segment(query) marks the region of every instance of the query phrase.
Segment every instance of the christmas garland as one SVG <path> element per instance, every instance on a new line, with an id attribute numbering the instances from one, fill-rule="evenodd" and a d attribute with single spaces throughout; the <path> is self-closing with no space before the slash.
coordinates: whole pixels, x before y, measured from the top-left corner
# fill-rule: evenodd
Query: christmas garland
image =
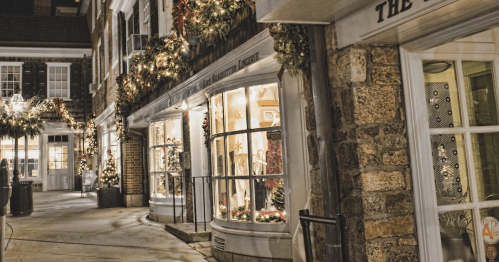
<path id="1" fill-rule="evenodd" d="M 278 62 L 282 64 L 281 75 L 284 69 L 288 71 L 292 77 L 300 74 L 309 75 L 310 69 L 310 59 L 308 35 L 305 25 L 289 24 L 284 24 L 278 23 L 276 24 L 270 24 L 268 26 L 270 34 L 274 39 L 274 48 L 277 53 L 276 56 Z"/>
<path id="2" fill-rule="evenodd" d="M 82 176 L 82 172 L 88 170 L 89 170 L 86 159 L 86 155 L 82 155 L 80 164 L 77 175 L 80 176 Z"/>
<path id="3" fill-rule="evenodd" d="M 87 124 L 85 128 L 85 138 L 86 152 L 88 156 L 93 156 L 94 153 L 96 153 L 98 148 L 97 143 L 97 131 L 95 123 L 95 119 L 93 115 L 92 116 L 92 117 L 87 118 Z"/>
<path id="4" fill-rule="evenodd" d="M 224 39 L 228 33 L 238 10 L 246 6 L 254 7 L 253 0 L 181 0 L 173 7 L 172 14 L 174 19 L 173 34 L 167 37 L 154 37 L 149 40 L 146 46 L 146 51 L 131 58 L 130 73 L 119 76 L 116 80 L 118 85 L 115 115 L 116 135 L 121 142 L 129 140 L 128 129 L 125 119 L 131 112 L 133 105 L 146 93 L 168 81 L 179 79 L 180 74 L 187 69 L 189 53 L 189 40 L 192 45 L 201 42 L 212 44 L 220 39 Z"/>

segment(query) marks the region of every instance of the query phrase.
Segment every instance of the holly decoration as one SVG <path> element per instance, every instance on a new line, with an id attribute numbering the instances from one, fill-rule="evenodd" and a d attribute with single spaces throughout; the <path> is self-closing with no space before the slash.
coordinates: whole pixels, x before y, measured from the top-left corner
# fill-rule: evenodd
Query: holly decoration
<path id="1" fill-rule="evenodd" d="M 119 178 L 116 172 L 116 165 L 111 150 L 108 150 L 108 157 L 106 161 L 106 166 L 103 171 L 103 173 L 100 179 L 101 184 L 104 186 L 110 187 L 118 184 Z"/>
<path id="2" fill-rule="evenodd" d="M 210 147 L 210 127 L 209 118 L 207 117 L 205 117 L 203 122 L 202 127 L 205 139 L 205 141 L 204 143 L 208 150 Z"/>
<path id="3" fill-rule="evenodd" d="M 82 172 L 90 169 L 88 168 L 87 164 L 86 155 L 82 155 L 81 159 L 80 164 L 77 175 L 80 176 L 82 176 Z"/>
<path id="4" fill-rule="evenodd" d="M 281 178 L 281 180 L 278 185 L 277 184 L 276 190 L 273 194 L 271 198 L 272 204 L 276 209 L 280 211 L 284 211 L 285 207 L 285 201 L 284 190 L 283 181 Z"/>

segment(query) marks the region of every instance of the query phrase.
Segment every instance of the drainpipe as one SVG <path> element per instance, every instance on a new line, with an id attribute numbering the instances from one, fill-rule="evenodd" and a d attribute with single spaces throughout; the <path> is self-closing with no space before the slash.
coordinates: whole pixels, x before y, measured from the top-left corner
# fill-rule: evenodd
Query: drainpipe
<path id="1" fill-rule="evenodd" d="M 329 88 L 327 69 L 325 44 L 324 27 L 316 25 L 309 25 L 308 29 L 310 45 L 311 71 L 313 98 L 315 109 L 316 126 L 318 143 L 318 152 L 322 186 L 324 210 L 324 216 L 331 218 L 338 218 L 339 211 L 338 184 L 338 176 L 334 153 L 333 133 L 331 115 L 331 95 Z M 341 245 L 340 232 L 338 227 L 326 226 L 326 261 L 341 261 Z"/>
<path id="2" fill-rule="evenodd" d="M 142 140 L 142 151 L 143 155 L 142 159 L 143 167 L 143 197 L 144 195 L 143 204 L 144 206 L 148 206 L 149 200 L 149 188 L 148 177 L 149 179 L 148 172 L 147 151 L 147 138 L 146 134 L 143 133 L 132 129 L 130 129 L 130 133 L 141 136 Z"/>

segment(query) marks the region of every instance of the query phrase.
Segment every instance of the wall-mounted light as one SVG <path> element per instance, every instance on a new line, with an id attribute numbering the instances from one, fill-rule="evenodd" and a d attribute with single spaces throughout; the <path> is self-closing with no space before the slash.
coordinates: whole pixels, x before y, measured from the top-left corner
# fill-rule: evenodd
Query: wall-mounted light
<path id="1" fill-rule="evenodd" d="M 451 64 L 445 61 L 430 61 L 432 62 L 427 62 L 423 64 L 423 72 L 431 74 L 435 74 L 444 72 L 452 66 Z"/>
<path id="2" fill-rule="evenodd" d="M 186 111 L 188 109 L 188 105 L 186 104 L 185 100 L 183 100 L 181 105 L 181 109 L 184 111 Z"/>

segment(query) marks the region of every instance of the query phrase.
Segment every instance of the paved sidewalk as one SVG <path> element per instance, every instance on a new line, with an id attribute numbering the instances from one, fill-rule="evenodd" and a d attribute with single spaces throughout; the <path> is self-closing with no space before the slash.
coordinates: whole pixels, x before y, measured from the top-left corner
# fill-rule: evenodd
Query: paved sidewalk
<path id="1" fill-rule="evenodd" d="M 31 216 L 23 217 L 13 217 L 9 214 L 6 220 L 12 227 L 14 232 L 6 225 L 6 242 L 12 236 L 5 255 L 6 261 L 195 261 L 215 261 L 208 251 L 209 243 L 203 243 L 202 246 L 186 244 L 164 230 L 164 225 L 146 219 L 148 208 L 120 208 L 98 209 L 95 194 L 90 194 L 85 198 L 81 198 L 79 191 L 60 191 L 56 192 L 44 192 L 34 193 L 34 211 Z"/>

